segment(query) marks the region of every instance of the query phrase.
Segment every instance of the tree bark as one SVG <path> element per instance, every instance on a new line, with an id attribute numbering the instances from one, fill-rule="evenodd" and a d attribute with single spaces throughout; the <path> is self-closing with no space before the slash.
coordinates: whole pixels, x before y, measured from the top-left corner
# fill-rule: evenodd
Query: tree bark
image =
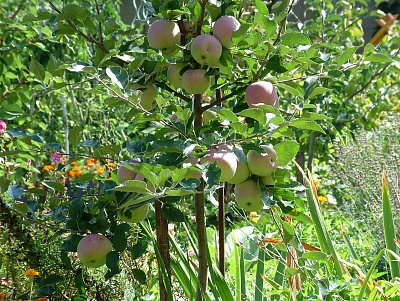
<path id="1" fill-rule="evenodd" d="M 299 151 L 296 156 L 295 160 L 304 171 L 305 164 L 305 161 L 304 152 L 300 151 Z M 303 176 L 301 172 L 297 169 L 296 170 L 296 178 L 299 183 L 303 183 Z"/>
<path id="2" fill-rule="evenodd" d="M 171 277 L 170 252 L 168 234 L 168 222 L 162 213 L 162 200 L 157 200 L 155 203 L 156 230 L 157 246 L 170 280 Z M 169 301 L 163 278 L 160 270 L 162 265 L 158 265 L 159 273 L 160 300 L 161 301 Z"/>

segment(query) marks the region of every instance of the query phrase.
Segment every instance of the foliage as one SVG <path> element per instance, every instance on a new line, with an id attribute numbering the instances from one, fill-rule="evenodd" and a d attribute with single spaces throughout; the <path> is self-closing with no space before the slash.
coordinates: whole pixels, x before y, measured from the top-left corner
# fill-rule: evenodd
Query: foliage
<path id="1" fill-rule="evenodd" d="M 286 299 L 352 300 L 364 298 L 359 288 L 374 290 L 380 285 L 367 286 L 382 253 L 376 259 L 366 278 L 358 265 L 342 261 L 333 240 L 337 234 L 330 234 L 322 213 L 312 176 L 307 177 L 305 188 L 294 175 L 295 167 L 291 163 L 298 151 L 306 153 L 311 165 L 314 155 L 323 163 L 329 160 L 330 141 L 338 135 L 362 127 L 370 129 L 379 125 L 381 114 L 398 105 L 395 95 L 397 91 L 399 38 L 390 34 L 385 44 L 375 47 L 354 34 L 360 29 L 358 21 L 367 16 L 378 16 L 362 1 L 307 1 L 306 17 L 294 13 L 296 2 L 283 0 L 268 6 L 263 2 L 152 1 L 135 7 L 146 7 L 146 17 L 136 19 L 132 26 L 123 25 L 117 13 L 118 7 L 113 1 L 32 1 L 21 5 L 7 0 L 1 13 L 0 118 L 7 122 L 7 130 L 0 133 L 0 200 L 2 219 L 2 240 L 9 242 L 1 252 L 0 268 L 13 283 L 4 287 L 14 297 L 28 298 L 28 289 L 18 275 L 28 268 L 40 269 L 39 278 L 35 278 L 35 297 L 50 296 L 58 300 L 115 299 L 159 300 L 161 295 L 157 280 L 162 278 L 168 299 L 229 300 L 272 296 L 273 300 Z M 226 269 L 219 271 L 216 267 L 220 260 L 214 227 L 222 227 L 215 208 L 221 187 L 218 166 L 200 161 L 194 166 L 188 167 L 185 160 L 204 157 L 209 150 L 229 144 L 240 159 L 250 150 L 259 150 L 264 143 L 276 146 L 279 167 L 275 172 L 275 186 L 260 185 L 264 209 L 256 219 L 237 207 L 231 185 L 226 185 L 226 217 L 230 218 L 224 238 Z M 202 32 L 211 33 L 212 23 L 223 15 L 234 15 L 242 24 L 233 37 L 234 48 L 223 50 L 219 68 L 203 67 L 214 82 L 205 94 L 192 96 L 181 89 L 175 90 L 165 78 L 169 63 L 184 61 L 188 68 L 199 68 L 189 52 L 191 39 Z M 121 222 L 119 210 L 124 206 L 134 210 L 142 204 L 163 202 L 161 215 L 175 228 L 169 231 L 171 267 L 174 276 L 169 283 L 169 268 L 154 236 L 154 228 L 160 229 L 154 221 L 159 214 L 151 211 L 146 222 L 134 226 Z M 101 233 L 111 239 L 114 250 L 107 255 L 107 266 L 97 271 L 91 271 L 81 266 L 75 254 L 77 243 L 86 233 Z M 149 24 L 164 17 L 176 21 L 183 32 L 180 51 L 169 57 L 148 45 L 146 34 Z M 247 107 L 244 94 L 248 84 L 261 79 L 273 82 L 279 91 L 280 109 L 265 105 L 254 108 Z M 157 85 L 156 107 L 152 110 L 143 107 L 140 100 L 144 84 Z M 115 168 L 122 165 L 145 178 L 119 183 Z M 202 123 L 202 115 L 207 109 L 215 113 L 211 121 Z M 396 280 L 392 279 L 383 285 L 395 292 Z M 48 249 L 41 249 L 45 236 Z M 200 171 L 201 179 L 192 176 Z M 348 158 L 343 164 L 352 164 Z"/>

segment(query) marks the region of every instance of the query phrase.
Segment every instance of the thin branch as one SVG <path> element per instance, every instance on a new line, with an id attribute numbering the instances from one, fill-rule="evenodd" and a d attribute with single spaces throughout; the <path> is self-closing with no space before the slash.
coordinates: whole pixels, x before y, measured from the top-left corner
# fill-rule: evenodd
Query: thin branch
<path id="1" fill-rule="evenodd" d="M 345 101 L 346 102 L 350 100 L 355 96 L 359 94 L 365 90 L 376 78 L 383 74 L 392 63 L 393 62 L 389 62 L 379 71 L 374 74 L 362 87 L 353 93 L 348 96 Z M 396 57 L 400 52 L 400 47 L 393 56 L 394 57 Z"/>
<path id="2" fill-rule="evenodd" d="M 99 21 L 99 29 L 100 43 L 104 45 L 104 40 L 102 28 L 102 24 L 100 18 L 101 14 L 100 16 L 100 11 L 99 7 L 98 2 L 99 1 L 95 0 L 95 3 L 97 14 L 99 18 L 98 23 Z"/>
<path id="3" fill-rule="evenodd" d="M 289 5 L 285 18 L 280 22 L 280 26 L 279 27 L 277 36 L 274 42 L 273 41 L 273 46 L 276 46 L 280 39 L 282 34 L 283 29 L 286 24 L 288 16 L 292 9 L 294 4 L 295 0 L 292 0 Z M 264 58 L 253 79 L 253 82 L 257 81 L 259 78 L 261 74 L 261 73 L 268 61 L 269 53 L 270 55 L 270 49 L 266 54 Z"/>
<path id="4" fill-rule="evenodd" d="M 203 112 L 215 106 L 216 106 L 229 99 L 240 94 L 245 91 L 247 87 L 242 87 L 224 96 L 219 99 L 217 97 L 216 101 L 210 103 L 210 104 L 203 106 L 201 110 Z"/>
<path id="5" fill-rule="evenodd" d="M 188 97 L 178 92 L 170 87 L 166 85 L 165 84 L 165 89 L 181 99 L 187 102 L 191 102 L 191 98 Z"/>
<path id="6" fill-rule="evenodd" d="M 94 44 L 97 46 L 106 53 L 109 53 L 109 50 L 105 47 L 104 43 L 98 41 L 90 35 L 86 34 L 81 30 L 79 28 L 74 22 L 68 19 L 65 20 L 68 22 L 68 23 L 75 31 L 89 42 Z M 60 14 L 62 12 L 49 0 L 48 1 L 48 3 L 51 8 Z"/>

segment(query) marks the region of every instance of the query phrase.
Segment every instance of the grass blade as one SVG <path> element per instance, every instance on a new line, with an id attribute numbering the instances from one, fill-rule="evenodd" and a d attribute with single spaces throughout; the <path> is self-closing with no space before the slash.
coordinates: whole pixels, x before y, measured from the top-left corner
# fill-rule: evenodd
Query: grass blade
<path id="1" fill-rule="evenodd" d="M 397 254 L 398 250 L 396 244 L 396 237 L 394 224 L 392 210 L 390 201 L 390 197 L 388 184 L 385 171 L 382 171 L 382 200 L 383 218 L 384 234 L 385 238 L 386 248 Z M 400 277 L 400 266 L 398 261 L 389 253 L 389 261 L 391 272 L 392 280 L 396 277 Z"/>
<path id="2" fill-rule="evenodd" d="M 361 287 L 360 292 L 358 297 L 358 301 L 362 301 L 368 284 L 375 268 L 377 265 L 382 255 L 385 251 L 385 249 L 382 249 L 376 256 L 365 278 Z"/>
<path id="3" fill-rule="evenodd" d="M 264 282 L 262 276 L 264 273 L 264 269 L 265 265 L 264 260 L 265 262 L 265 252 L 262 244 L 260 244 L 258 257 L 256 270 L 255 291 L 254 296 L 254 300 L 262 300 L 263 298 L 263 288 Z M 263 235 L 266 231 L 266 225 L 264 225 L 263 230 Z"/>

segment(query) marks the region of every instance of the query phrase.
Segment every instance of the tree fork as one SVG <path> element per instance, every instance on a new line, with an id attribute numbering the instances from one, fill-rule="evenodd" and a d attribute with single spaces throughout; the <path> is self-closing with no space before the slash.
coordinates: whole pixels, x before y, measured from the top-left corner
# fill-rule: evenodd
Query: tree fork
<path id="1" fill-rule="evenodd" d="M 168 234 L 168 222 L 162 213 L 162 205 L 163 203 L 161 199 L 155 202 L 156 233 L 157 245 L 158 248 L 169 278 L 171 278 L 170 253 Z M 163 279 L 161 276 L 161 265 L 158 265 L 159 273 L 160 301 L 169 301 L 167 293 Z"/>

